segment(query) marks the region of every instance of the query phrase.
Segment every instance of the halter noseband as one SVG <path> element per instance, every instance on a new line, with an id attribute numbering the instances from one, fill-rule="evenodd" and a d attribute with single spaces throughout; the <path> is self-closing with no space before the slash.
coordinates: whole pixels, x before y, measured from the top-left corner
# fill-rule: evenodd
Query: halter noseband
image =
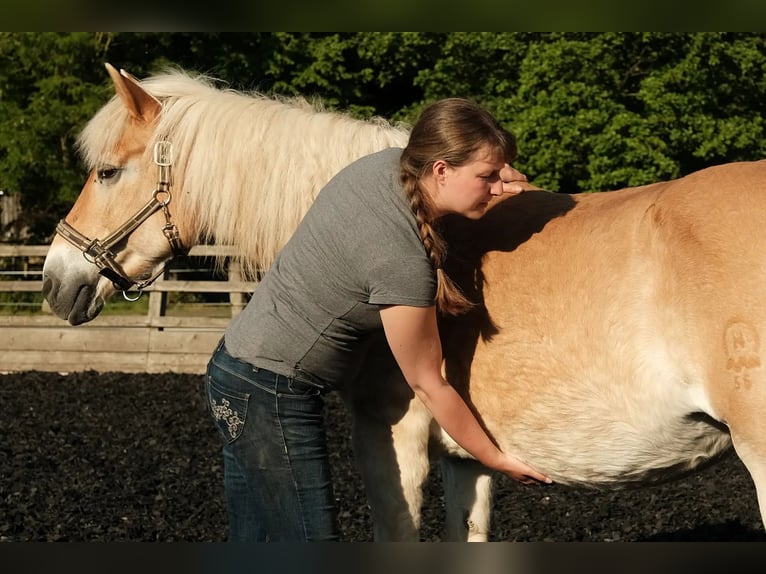
<path id="1" fill-rule="evenodd" d="M 111 251 L 112 247 L 129 236 L 137 228 L 157 211 L 162 210 L 166 221 L 162 231 L 171 246 L 173 257 L 187 253 L 179 237 L 178 228 L 171 222 L 168 206 L 171 200 L 170 186 L 171 182 L 170 171 L 173 159 L 171 142 L 166 141 L 157 141 L 154 147 L 154 162 L 158 167 L 158 182 L 150 200 L 137 212 L 115 231 L 102 240 L 90 239 L 75 229 L 63 219 L 57 225 L 56 232 L 84 253 L 85 259 L 98 267 L 100 274 L 112 281 L 116 289 L 122 292 L 125 300 L 134 301 L 141 297 L 143 289 L 152 283 L 164 272 L 165 266 L 146 280 L 139 282 L 127 278 L 119 265 L 115 260 L 115 254 Z M 135 285 L 139 295 L 132 299 L 127 295 L 127 291 Z"/>

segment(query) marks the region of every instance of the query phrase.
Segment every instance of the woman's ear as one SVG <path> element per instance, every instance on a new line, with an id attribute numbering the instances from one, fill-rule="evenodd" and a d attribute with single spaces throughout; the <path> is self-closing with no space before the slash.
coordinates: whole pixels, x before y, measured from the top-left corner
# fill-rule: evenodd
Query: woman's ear
<path id="1" fill-rule="evenodd" d="M 445 181 L 449 165 L 445 160 L 436 160 L 432 166 L 432 173 L 436 182 L 442 185 Z"/>

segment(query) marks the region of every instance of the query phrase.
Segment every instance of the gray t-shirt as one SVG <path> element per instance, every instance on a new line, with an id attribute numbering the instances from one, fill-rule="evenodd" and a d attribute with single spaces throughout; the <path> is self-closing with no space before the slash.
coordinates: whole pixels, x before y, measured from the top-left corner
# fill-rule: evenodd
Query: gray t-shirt
<path id="1" fill-rule="evenodd" d="M 248 305 L 232 321 L 225 334 L 226 348 L 233 356 L 274 372 L 332 389 L 355 375 L 367 350 L 370 335 L 382 329 L 379 308 L 386 305 L 430 306 L 434 304 L 436 285 L 435 272 L 421 240 L 417 224 L 399 181 L 399 160 L 402 148 L 390 148 L 362 158 L 339 172 L 323 189 L 255 291 Z"/>

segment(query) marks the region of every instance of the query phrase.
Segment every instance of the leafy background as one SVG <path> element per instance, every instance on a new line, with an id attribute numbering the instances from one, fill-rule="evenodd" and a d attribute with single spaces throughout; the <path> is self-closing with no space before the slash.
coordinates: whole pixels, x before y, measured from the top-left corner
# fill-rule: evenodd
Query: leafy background
<path id="1" fill-rule="evenodd" d="M 424 105 L 446 96 L 471 97 L 489 109 L 518 137 L 520 154 L 516 166 L 538 185 L 554 191 L 574 193 L 609 190 L 678 177 L 710 165 L 765 157 L 766 33 L 749 32 L 1 32 L 0 37 L 0 191 L 20 195 L 23 213 L 15 227 L 32 230 L 24 242 L 44 242 L 79 193 L 85 174 L 74 152 L 74 138 L 87 121 L 113 93 L 104 65 L 107 61 L 141 78 L 171 65 L 214 76 L 226 87 L 287 95 L 299 94 L 360 117 L 379 115 L 395 120 L 413 121 Z"/>

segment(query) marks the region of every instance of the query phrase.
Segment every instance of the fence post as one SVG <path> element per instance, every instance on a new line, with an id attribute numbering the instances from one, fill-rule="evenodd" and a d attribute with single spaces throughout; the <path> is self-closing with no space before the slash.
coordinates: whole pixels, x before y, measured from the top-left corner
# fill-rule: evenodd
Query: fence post
<path id="1" fill-rule="evenodd" d="M 228 258 L 227 262 L 228 280 L 229 282 L 242 280 L 242 268 L 241 263 L 237 257 L 232 258 Z M 239 292 L 230 291 L 229 296 L 231 307 L 231 316 L 234 317 L 244 308 L 244 295 Z"/>
<path id="2" fill-rule="evenodd" d="M 148 315 L 149 323 L 150 325 L 155 323 L 154 319 L 165 316 L 167 309 L 167 292 L 163 290 L 156 290 L 150 291 L 149 296 Z M 158 289 L 162 283 L 168 276 L 167 266 L 156 282 Z M 159 326 L 158 330 L 163 330 L 163 328 Z"/>

